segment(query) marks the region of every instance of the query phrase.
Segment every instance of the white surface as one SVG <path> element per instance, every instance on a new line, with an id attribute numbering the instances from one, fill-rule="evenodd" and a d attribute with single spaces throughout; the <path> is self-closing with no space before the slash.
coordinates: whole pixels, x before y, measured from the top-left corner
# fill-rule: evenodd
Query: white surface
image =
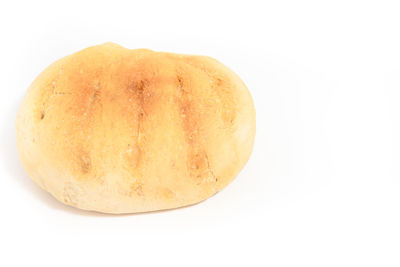
<path id="1" fill-rule="evenodd" d="M 400 22 L 398 1 L 242 1 L 238 4 L 233 1 L 114 1 L 81 1 L 3 1 L 0 5 L 0 24 L 2 41 L 0 45 L 1 126 L 0 151 L 0 207 L 2 213 L 0 223 L 0 266 L 305 266 L 400 266 L 400 138 L 400 78 Z M 216 58 L 237 72 L 248 86 L 255 100 L 257 112 L 257 136 L 254 152 L 247 166 L 232 184 L 214 197 L 196 206 L 171 211 L 127 216 L 110 216 L 80 211 L 60 204 L 30 181 L 18 160 L 14 138 L 14 118 L 26 88 L 45 67 L 62 56 L 105 41 L 112 41 L 130 48 L 149 48 L 154 50 L 208 55 Z"/>

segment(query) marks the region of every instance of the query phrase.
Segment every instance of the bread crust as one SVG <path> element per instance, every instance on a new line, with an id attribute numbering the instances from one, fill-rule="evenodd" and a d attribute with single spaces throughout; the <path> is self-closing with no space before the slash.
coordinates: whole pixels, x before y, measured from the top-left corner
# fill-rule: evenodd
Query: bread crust
<path id="1" fill-rule="evenodd" d="M 41 73 L 28 89 L 18 113 L 16 121 L 17 145 L 23 166 L 32 179 L 61 202 L 82 209 L 110 213 L 134 213 L 175 208 L 200 202 L 218 192 L 233 180 L 249 159 L 255 138 L 255 110 L 249 91 L 237 75 L 216 60 L 208 57 L 155 52 L 144 49 L 129 50 L 111 42 L 85 49 L 56 61 Z"/>

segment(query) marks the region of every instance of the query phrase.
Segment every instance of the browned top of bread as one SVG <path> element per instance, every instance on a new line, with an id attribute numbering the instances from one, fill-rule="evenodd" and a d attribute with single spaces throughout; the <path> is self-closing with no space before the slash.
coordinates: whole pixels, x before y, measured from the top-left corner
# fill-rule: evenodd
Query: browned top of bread
<path id="1" fill-rule="evenodd" d="M 181 55 L 156 52 L 144 49 L 130 50 L 111 43 L 88 48 L 55 62 L 36 79 L 29 89 L 22 104 L 17 120 L 17 140 L 23 164 L 34 180 L 60 200 L 68 204 L 82 208 L 114 213 L 144 211 L 177 207 L 201 201 L 218 191 L 233 179 L 248 160 L 253 145 L 255 132 L 255 112 L 251 97 L 243 82 L 232 72 L 220 63 L 210 57 Z"/>

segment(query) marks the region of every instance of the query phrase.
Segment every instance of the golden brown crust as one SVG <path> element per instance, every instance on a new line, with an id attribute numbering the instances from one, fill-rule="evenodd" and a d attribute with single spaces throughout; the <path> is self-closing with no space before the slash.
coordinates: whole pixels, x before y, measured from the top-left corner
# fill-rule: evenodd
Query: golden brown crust
<path id="1" fill-rule="evenodd" d="M 59 60 L 46 69 L 33 83 L 26 94 L 17 117 L 17 143 L 23 165 L 34 181 L 62 202 L 79 208 L 109 213 L 129 213 L 174 208 L 199 202 L 214 194 L 231 182 L 248 160 L 253 146 L 255 131 L 255 111 L 251 97 L 245 85 L 234 73 L 217 61 L 207 57 L 181 55 L 155 52 L 148 50 L 129 50 L 110 42 L 102 45 L 91 47 Z"/>

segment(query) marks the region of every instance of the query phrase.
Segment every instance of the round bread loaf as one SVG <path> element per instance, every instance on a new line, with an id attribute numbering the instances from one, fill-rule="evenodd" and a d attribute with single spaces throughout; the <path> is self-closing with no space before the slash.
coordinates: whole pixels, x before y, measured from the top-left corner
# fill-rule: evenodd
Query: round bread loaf
<path id="1" fill-rule="evenodd" d="M 244 83 L 229 69 L 214 59 L 207 57 L 155 52 L 144 49 L 131 50 L 112 43 L 88 48 L 58 60 L 42 72 L 29 88 L 20 107 L 16 122 L 17 144 L 23 166 L 32 179 L 61 202 L 82 209 L 110 213 L 133 213 L 175 208 L 200 202 L 219 191 L 233 180 L 249 159 L 255 138 L 255 110 L 251 96 Z"/>

